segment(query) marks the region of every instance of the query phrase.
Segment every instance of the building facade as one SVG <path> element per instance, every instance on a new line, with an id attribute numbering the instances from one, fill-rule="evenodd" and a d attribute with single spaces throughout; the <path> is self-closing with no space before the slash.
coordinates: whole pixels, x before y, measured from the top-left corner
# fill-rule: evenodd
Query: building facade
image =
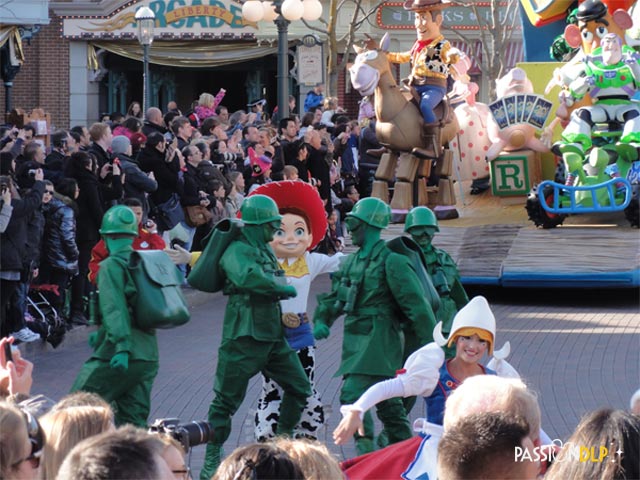
<path id="1" fill-rule="evenodd" d="M 93 2 L 84 0 L 48 3 L 49 23 L 38 26 L 12 25 L 21 36 L 22 63 L 12 82 L 10 106 L 28 110 L 39 107 L 50 113 L 53 127 L 65 127 L 97 121 L 102 113 L 117 111 L 124 113 L 132 101 L 142 102 L 142 46 L 137 42 L 134 14 L 142 6 L 148 6 L 156 15 L 155 38 L 150 50 L 151 104 L 165 110 L 168 101 L 175 100 L 185 113 L 202 92 L 216 93 L 222 87 L 228 91 L 223 103 L 232 111 L 245 108 L 248 102 L 265 97 L 271 109 L 276 105 L 277 31 L 273 22 L 250 23 L 242 18 L 241 5 L 232 0 L 104 0 Z M 315 82 L 327 80 L 323 58 L 327 52 L 327 37 L 322 22 L 313 22 L 311 29 L 300 20 L 289 25 L 290 93 L 302 98 Z M 392 32 L 391 51 L 409 50 L 415 39 L 413 13 L 402 8 L 402 2 L 384 2 L 355 33 L 355 40 L 364 39 L 365 33 L 379 39 L 386 30 Z M 488 79 L 481 76 L 478 64 L 483 61 L 482 37 L 473 14 L 469 8 L 452 6 L 444 10 L 445 35 L 475 61 L 470 75 L 481 84 L 481 92 L 487 91 Z M 348 78 L 343 72 L 338 79 L 337 96 L 350 114 L 356 116 L 359 94 L 351 89 Z M 515 19 L 512 38 L 506 47 L 507 63 L 512 66 L 523 58 L 519 19 Z M 347 6 L 337 13 L 336 36 L 339 40 L 347 34 L 354 12 Z M 398 71 L 398 77 L 408 76 L 409 66 L 404 64 Z M 6 95 L 0 95 L 0 109 L 7 111 Z M 315 46 L 302 44 L 312 33 L 316 41 Z M 482 15 L 489 11 L 490 2 L 480 2 Z M 328 2 L 323 2 L 325 19 L 328 15 Z M 338 41 L 338 49 L 342 54 L 344 41 Z M 1 48 L 8 49 L 12 41 L 6 41 Z"/>

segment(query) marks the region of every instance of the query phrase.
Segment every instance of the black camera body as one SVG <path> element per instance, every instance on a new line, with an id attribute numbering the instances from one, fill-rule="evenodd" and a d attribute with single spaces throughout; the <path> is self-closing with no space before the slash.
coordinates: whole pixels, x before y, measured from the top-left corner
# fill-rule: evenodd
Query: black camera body
<path id="1" fill-rule="evenodd" d="M 179 442 L 187 453 L 192 447 L 213 441 L 214 437 L 214 429 L 207 421 L 193 421 L 189 423 L 181 424 L 179 418 L 166 418 L 162 419 L 157 419 L 149 427 L 148 432 L 169 435 Z"/>
<path id="2" fill-rule="evenodd" d="M 35 169 L 29 169 L 28 172 L 28 176 L 34 178 L 37 172 L 37 170 Z"/>

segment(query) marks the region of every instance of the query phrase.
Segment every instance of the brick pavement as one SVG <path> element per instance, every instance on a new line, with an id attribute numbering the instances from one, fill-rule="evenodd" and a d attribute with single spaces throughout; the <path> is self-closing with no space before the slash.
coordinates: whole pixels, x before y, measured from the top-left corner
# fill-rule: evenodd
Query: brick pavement
<path id="1" fill-rule="evenodd" d="M 638 344 L 640 325 L 637 293 L 628 291 L 577 291 L 555 292 L 535 290 L 505 290 L 493 289 L 481 292 L 491 300 L 498 323 L 497 348 L 509 339 L 513 348 L 509 360 L 533 389 L 538 392 L 543 414 L 543 426 L 551 437 L 567 438 L 584 412 L 606 405 L 626 409 L 630 396 L 640 385 L 638 370 L 640 359 Z M 221 331 L 225 300 L 220 294 L 211 295 L 190 291 L 189 296 L 192 306 L 192 321 L 183 327 L 159 332 L 161 358 L 160 371 L 154 386 L 150 420 L 163 417 L 177 417 L 184 421 L 205 419 L 212 396 L 212 383 Z M 80 328 L 58 349 L 29 347 L 27 355 L 36 363 L 34 391 L 57 399 L 67 392 L 80 366 L 90 353 L 85 339 L 90 329 Z M 340 359 L 342 324 L 340 320 L 333 326 L 331 338 L 319 343 L 317 380 L 324 402 L 331 406 L 326 430 L 320 435 L 334 453 L 344 459 L 354 455 L 353 445 L 341 449 L 330 442 L 331 432 L 339 421 L 339 379 L 333 378 Z M 246 399 L 233 420 L 233 432 L 226 446 L 228 451 L 252 439 L 252 416 L 260 386 L 259 378 L 250 381 Z M 203 462 L 204 447 L 195 447 L 192 453 L 191 465 L 197 472 Z M 314 285 L 314 294 L 329 289 L 329 280 L 325 275 Z M 422 410 L 419 402 L 410 416 L 417 419 Z M 312 298 L 310 312 L 316 306 Z"/>

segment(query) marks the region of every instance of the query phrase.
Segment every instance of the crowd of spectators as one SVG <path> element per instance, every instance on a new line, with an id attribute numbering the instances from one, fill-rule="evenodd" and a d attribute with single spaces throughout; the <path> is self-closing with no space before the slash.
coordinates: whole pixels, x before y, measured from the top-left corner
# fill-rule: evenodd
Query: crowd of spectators
<path id="1" fill-rule="evenodd" d="M 343 249 L 341 220 L 359 198 L 370 195 L 373 175 L 379 159 L 365 151 L 380 148 L 375 138 L 374 124 L 369 117 L 354 121 L 339 105 L 336 98 L 324 98 L 322 86 L 317 86 L 302 118 L 295 113 L 274 123 L 268 118 L 265 100 L 254 101 L 247 109 L 230 112 L 224 105 L 224 88 L 215 95 L 203 92 L 184 114 L 170 101 L 165 112 L 155 106 L 142 113 L 138 102 L 132 102 L 125 115 L 115 112 L 90 125 L 78 125 L 51 133 L 47 145 L 31 125 L 0 127 L 0 185 L 3 189 L 0 222 L 2 230 L 0 334 L 13 336 L 18 342 L 31 342 L 47 334 L 33 323 L 27 308 L 28 292 L 39 285 L 56 287 L 46 293 L 52 305 L 67 326 L 88 324 L 90 295 L 94 287 L 89 280 L 90 265 L 94 273 L 105 252 L 99 247 L 99 228 L 104 212 L 116 203 L 124 203 L 140 211 L 140 235 L 135 244 L 136 249 L 154 249 L 177 244 L 188 250 L 202 250 L 202 241 L 219 220 L 236 215 L 244 197 L 260 184 L 289 178 L 314 184 L 324 202 L 328 216 L 332 221 L 320 248 L 332 252 Z M 194 219 L 194 212 L 202 215 L 202 220 Z M 291 98 L 290 107 L 295 110 L 295 99 Z"/>
<path id="2" fill-rule="evenodd" d="M 639 390 L 631 400 L 630 411 L 603 408 L 586 413 L 562 449 L 555 444 L 543 444 L 540 407 L 536 395 L 520 380 L 487 375 L 476 375 L 466 380 L 448 397 L 445 407 L 444 428 L 424 434 L 421 449 L 432 452 L 429 478 L 456 480 L 476 478 L 497 479 L 537 479 L 596 478 L 603 480 L 640 478 L 640 421 L 638 404 Z M 188 480 L 192 478 L 187 456 L 188 450 L 178 436 L 152 428 L 148 431 L 128 425 L 116 426 L 111 406 L 95 394 L 83 392 L 69 394 L 58 401 L 31 394 L 33 366 L 13 344 L 14 338 L 2 338 L 0 342 L 0 478 L 29 480 L 70 479 L 90 480 L 133 479 Z M 219 480 L 305 479 L 316 480 L 351 478 L 372 478 L 354 473 L 349 461 L 340 464 L 324 445 L 316 441 L 278 438 L 274 442 L 252 443 L 238 447 L 224 459 L 213 478 Z M 584 459 L 584 451 L 603 454 L 603 447 L 606 452 L 599 461 Z M 397 460 L 388 454 L 381 461 L 380 472 Z M 13 358 L 6 356 L 9 349 Z"/>

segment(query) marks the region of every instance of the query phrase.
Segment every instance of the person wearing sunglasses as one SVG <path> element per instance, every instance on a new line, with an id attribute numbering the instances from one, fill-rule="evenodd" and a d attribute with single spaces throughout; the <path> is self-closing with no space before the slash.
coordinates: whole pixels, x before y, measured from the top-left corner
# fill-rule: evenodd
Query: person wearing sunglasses
<path id="1" fill-rule="evenodd" d="M 56 198 L 53 184 L 45 179 L 45 190 L 41 207 L 45 223 L 41 246 L 40 269 L 38 283 L 58 285 L 59 295 L 51 295 L 52 304 L 57 312 L 62 312 L 65 301 L 66 292 L 72 279 L 79 271 L 79 250 L 76 243 L 76 234 L 77 226 L 73 208 L 65 203 L 61 198 Z"/>
<path id="2" fill-rule="evenodd" d="M 8 480 L 34 480 L 39 478 L 40 461 L 44 442 L 44 435 L 36 418 L 29 413 L 18 408 L 8 403 L 0 402 L 0 478 Z"/>

